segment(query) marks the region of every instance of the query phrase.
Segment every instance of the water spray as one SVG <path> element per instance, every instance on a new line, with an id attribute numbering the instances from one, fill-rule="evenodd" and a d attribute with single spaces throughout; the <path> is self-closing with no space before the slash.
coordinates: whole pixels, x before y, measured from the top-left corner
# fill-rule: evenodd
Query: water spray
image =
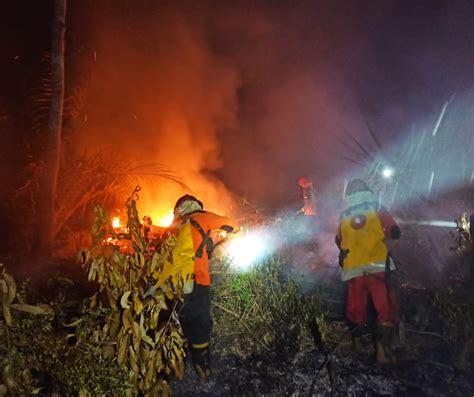
<path id="1" fill-rule="evenodd" d="M 456 221 L 435 220 L 426 220 L 424 221 L 416 221 L 412 222 L 414 223 L 421 226 L 430 226 L 446 228 L 457 228 L 457 224 Z M 409 223 L 411 222 L 406 222 Z"/>

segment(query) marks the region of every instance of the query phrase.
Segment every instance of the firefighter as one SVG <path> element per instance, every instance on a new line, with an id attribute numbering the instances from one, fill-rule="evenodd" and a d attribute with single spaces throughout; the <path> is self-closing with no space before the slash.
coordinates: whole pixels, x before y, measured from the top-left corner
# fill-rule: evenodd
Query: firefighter
<path id="1" fill-rule="evenodd" d="M 375 337 L 376 359 L 378 363 L 385 364 L 396 363 L 392 350 L 391 345 L 395 328 L 399 323 L 399 308 L 396 293 L 390 282 L 390 275 L 395 268 L 386 244 L 386 240 L 400 238 L 401 232 L 393 217 L 386 210 L 379 210 L 379 203 L 366 183 L 359 179 L 355 179 L 348 183 L 346 194 L 346 208 L 341 217 L 339 228 L 336 238 L 336 243 L 340 250 L 339 262 L 342 269 L 342 280 L 347 282 L 347 293 L 346 316 L 353 333 L 353 339 L 355 347 L 360 347 L 360 338 L 366 322 L 367 299 L 371 298 L 376 314 L 376 326 Z"/>
<path id="2" fill-rule="evenodd" d="M 306 216 L 316 216 L 316 201 L 315 194 L 316 196 L 315 190 L 311 181 L 304 177 L 301 177 L 298 181 L 298 185 L 302 188 L 303 198 L 303 207 L 298 211 Z"/>
<path id="3" fill-rule="evenodd" d="M 213 230 L 221 229 L 229 233 L 236 229 L 234 224 L 229 218 L 220 216 L 211 212 L 204 211 L 202 202 L 190 195 L 185 195 L 178 200 L 174 208 L 175 218 L 181 223 L 178 227 L 177 242 L 173 254 L 173 258 L 186 257 L 186 238 L 186 225 L 188 226 L 192 240 L 192 259 L 194 263 L 193 283 L 185 283 L 184 298 L 184 303 L 181 313 L 181 323 L 185 337 L 188 341 L 193 365 L 200 379 L 207 380 L 211 374 L 210 357 L 210 339 L 213 323 L 211 316 L 211 307 L 210 290 L 211 280 L 209 270 L 209 261 L 212 257 L 213 243 L 210 234 Z"/>

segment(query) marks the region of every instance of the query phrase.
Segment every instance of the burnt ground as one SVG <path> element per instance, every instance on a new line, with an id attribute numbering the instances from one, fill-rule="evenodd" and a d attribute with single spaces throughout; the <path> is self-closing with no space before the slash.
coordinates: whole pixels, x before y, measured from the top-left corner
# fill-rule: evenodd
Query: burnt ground
<path id="1" fill-rule="evenodd" d="M 215 373 L 208 385 L 200 383 L 188 361 L 185 380 L 172 382 L 173 394 L 179 396 L 378 396 L 474 396 L 474 355 L 471 349 L 463 363 L 459 362 L 459 347 L 455 348 L 446 336 L 447 329 L 435 302 L 435 289 L 423 288 L 413 288 L 406 284 L 399 288 L 402 322 L 396 344 L 397 356 L 401 359 L 397 366 L 384 367 L 375 363 L 373 342 L 370 329 L 365 336 L 365 351 L 358 355 L 352 348 L 350 334 L 344 322 L 344 289 L 341 282 L 334 282 L 333 274 L 324 281 L 313 272 L 313 276 L 328 287 L 317 292 L 324 305 L 331 333 L 324 347 L 329 355 L 322 354 L 311 341 L 304 351 L 285 353 L 277 350 L 266 354 L 243 357 L 226 354 L 229 349 L 222 349 L 222 341 L 214 337 L 213 366 Z M 471 282 L 460 285 L 467 297 L 472 294 Z M 301 288 L 304 294 L 316 293 L 312 287 L 302 283 Z M 232 342 L 238 344 L 238 338 Z M 301 279 L 308 280 L 309 276 Z"/>
<path id="2" fill-rule="evenodd" d="M 459 367 L 454 349 L 444 337 L 443 327 L 434 307 L 432 297 L 428 290 L 401 290 L 402 311 L 405 318 L 403 343 L 399 343 L 398 351 L 403 363 L 393 367 L 382 367 L 376 364 L 373 357 L 373 345 L 369 333 L 365 337 L 366 351 L 362 354 L 356 354 L 352 349 L 350 336 L 343 322 L 341 310 L 343 304 L 339 289 L 335 295 L 320 296 L 325 303 L 329 322 L 334 332 L 326 346 L 328 357 L 310 344 L 304 351 L 290 353 L 274 351 L 263 354 L 243 357 L 227 353 L 229 349 L 222 349 L 223 342 L 216 336 L 213 340 L 213 377 L 209 383 L 203 384 L 197 379 L 189 360 L 186 364 L 186 375 L 183 381 L 171 380 L 172 395 L 177 396 L 339 396 L 474 396 L 474 363 L 472 354 L 467 366 Z M 44 281 L 52 275 L 64 275 L 76 281 L 76 285 L 69 291 L 78 299 L 87 295 L 87 284 L 82 269 L 78 266 L 71 269 L 71 263 L 57 263 L 46 272 L 43 266 L 24 262 L 13 271 L 20 279 L 28 276 L 35 280 L 35 294 L 45 297 L 50 287 Z M 239 344 L 238 338 L 231 343 Z M 305 288 L 305 293 L 311 293 Z"/>
<path id="3" fill-rule="evenodd" d="M 415 353 L 417 357 L 407 357 L 404 363 L 396 367 L 386 368 L 376 365 L 368 350 L 367 355 L 357 355 L 346 347 L 331 355 L 329 371 L 325 363 L 325 356 L 315 351 L 301 352 L 291 357 L 282 357 L 275 353 L 263 356 L 241 359 L 234 356 L 221 357 L 214 352 L 214 365 L 216 371 L 209 384 L 201 384 L 188 364 L 186 378 L 181 382 L 175 381 L 171 384 L 174 395 L 186 397 L 197 396 L 472 396 L 474 392 L 473 373 L 457 371 L 452 364 L 444 359 L 449 353 L 433 347 L 421 349 Z"/>
<path id="4" fill-rule="evenodd" d="M 172 394 L 185 397 L 198 396 L 431 396 L 474 396 L 474 373 L 470 371 L 460 371 L 451 360 L 453 353 L 439 335 L 434 333 L 409 331 L 398 353 L 402 360 L 399 365 L 391 367 L 383 367 L 375 363 L 369 337 L 366 338 L 366 350 L 364 354 L 356 354 L 352 349 L 348 338 L 344 338 L 337 346 L 331 346 L 329 359 L 317 350 L 312 350 L 289 355 L 283 355 L 276 352 L 263 355 L 241 358 L 231 355 L 221 356 L 218 350 L 213 352 L 213 361 L 214 375 L 208 384 L 200 383 L 188 361 L 185 380 L 172 382 Z"/>

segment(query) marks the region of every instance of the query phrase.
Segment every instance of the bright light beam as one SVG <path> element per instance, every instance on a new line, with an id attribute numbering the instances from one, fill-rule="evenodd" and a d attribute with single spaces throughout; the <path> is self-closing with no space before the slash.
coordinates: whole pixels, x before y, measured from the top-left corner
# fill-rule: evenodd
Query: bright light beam
<path id="1" fill-rule="evenodd" d="M 392 168 L 386 167 L 385 167 L 382 172 L 383 177 L 387 179 L 391 178 L 394 174 L 394 170 Z"/>
<path id="2" fill-rule="evenodd" d="M 229 240 L 225 247 L 225 252 L 231 260 L 234 267 L 238 270 L 243 271 L 247 271 L 260 260 L 269 254 L 271 250 L 267 239 L 262 232 L 256 231 L 247 231 L 242 234 L 236 236 Z"/>

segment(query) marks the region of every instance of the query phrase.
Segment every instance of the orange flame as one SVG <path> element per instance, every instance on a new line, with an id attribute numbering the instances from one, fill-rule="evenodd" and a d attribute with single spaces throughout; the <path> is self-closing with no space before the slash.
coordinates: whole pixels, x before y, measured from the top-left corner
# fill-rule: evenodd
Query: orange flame
<path id="1" fill-rule="evenodd" d="M 173 211 L 172 210 L 166 213 L 161 212 L 156 218 L 156 221 L 152 222 L 158 226 L 163 227 L 169 227 L 173 223 L 174 217 Z"/>
<path id="2" fill-rule="evenodd" d="M 112 226 L 113 228 L 117 228 L 121 227 L 120 218 L 118 217 L 113 217 L 112 220 Z"/>

